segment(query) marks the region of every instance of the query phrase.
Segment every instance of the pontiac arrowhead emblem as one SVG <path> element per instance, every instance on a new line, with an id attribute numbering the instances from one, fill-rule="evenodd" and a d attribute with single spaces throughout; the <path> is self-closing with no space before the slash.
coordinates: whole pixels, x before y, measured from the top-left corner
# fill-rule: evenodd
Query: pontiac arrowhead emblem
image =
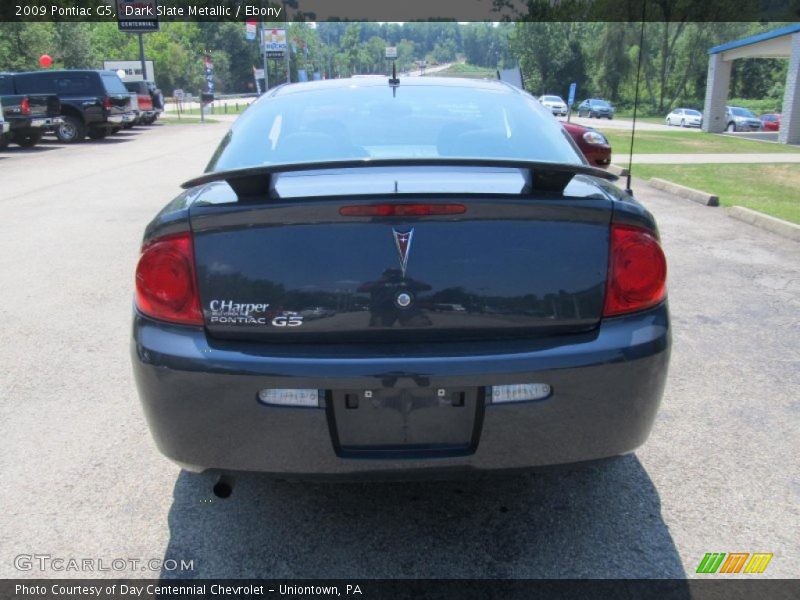
<path id="1" fill-rule="evenodd" d="M 405 278 L 408 259 L 412 241 L 414 229 L 412 227 L 408 232 L 402 233 L 393 229 L 393 233 L 399 256 L 403 276 Z"/>

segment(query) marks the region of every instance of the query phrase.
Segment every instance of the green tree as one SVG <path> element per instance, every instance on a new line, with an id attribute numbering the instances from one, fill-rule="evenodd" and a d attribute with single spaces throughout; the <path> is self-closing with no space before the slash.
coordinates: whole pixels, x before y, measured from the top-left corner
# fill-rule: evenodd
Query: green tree
<path id="1" fill-rule="evenodd" d="M 54 55 L 56 47 L 52 23 L 8 22 L 0 22 L 0 71 L 19 71 L 39 69 L 39 57 L 45 54 Z"/>

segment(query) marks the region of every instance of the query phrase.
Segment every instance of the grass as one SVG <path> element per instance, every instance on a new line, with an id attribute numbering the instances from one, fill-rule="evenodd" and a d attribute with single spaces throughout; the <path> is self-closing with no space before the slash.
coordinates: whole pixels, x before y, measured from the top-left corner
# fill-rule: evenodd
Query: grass
<path id="1" fill-rule="evenodd" d="M 643 116 L 639 113 L 637 116 L 637 122 L 645 122 L 655 124 L 665 124 L 665 116 Z M 632 110 L 631 112 L 616 112 L 614 117 L 628 120 L 632 120 L 633 116 Z"/>
<path id="2" fill-rule="evenodd" d="M 699 132 L 673 131 L 637 131 L 635 138 L 634 154 L 683 154 L 706 153 L 754 153 L 758 154 L 773 153 L 793 153 L 800 152 L 800 148 L 781 144 L 768 143 L 722 135 L 710 134 Z M 627 155 L 630 147 L 630 131 L 605 129 L 600 125 L 598 127 L 609 140 L 617 155 Z"/>
<path id="3" fill-rule="evenodd" d="M 640 178 L 656 177 L 718 195 L 722 206 L 740 205 L 776 217 L 800 224 L 800 164 L 714 164 L 692 165 L 652 165 L 640 164 L 634 166 L 633 175 Z"/>
<path id="4" fill-rule="evenodd" d="M 496 79 L 497 76 L 496 69 L 489 68 L 463 63 L 454 63 L 448 68 L 438 72 L 430 73 L 430 76 L 440 77 L 460 77 L 481 79 L 486 78 Z"/>

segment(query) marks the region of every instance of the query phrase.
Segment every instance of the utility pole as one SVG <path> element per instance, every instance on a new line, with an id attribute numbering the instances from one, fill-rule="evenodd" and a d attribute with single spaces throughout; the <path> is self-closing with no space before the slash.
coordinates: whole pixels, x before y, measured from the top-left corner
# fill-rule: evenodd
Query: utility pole
<path id="1" fill-rule="evenodd" d="M 140 58 L 142 74 L 142 79 L 146 81 L 147 79 L 146 63 L 143 39 L 143 34 L 138 32 L 139 50 Z"/>
<path id="2" fill-rule="evenodd" d="M 269 84 L 268 65 L 267 52 L 265 40 L 265 36 L 266 24 L 263 22 L 261 22 L 261 37 L 260 42 L 263 55 L 264 79 L 264 93 L 268 92 Z"/>
<path id="3" fill-rule="evenodd" d="M 289 29 L 288 14 L 286 10 L 286 2 L 282 2 L 284 18 L 285 18 L 286 44 L 287 42 L 286 53 L 286 83 L 291 83 L 290 66 L 290 57 L 291 47 L 289 43 Z"/>

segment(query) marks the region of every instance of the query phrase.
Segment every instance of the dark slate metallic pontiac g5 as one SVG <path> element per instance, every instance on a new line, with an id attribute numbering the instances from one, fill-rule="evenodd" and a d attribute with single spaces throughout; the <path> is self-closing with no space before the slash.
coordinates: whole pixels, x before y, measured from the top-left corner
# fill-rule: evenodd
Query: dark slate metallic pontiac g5
<path id="1" fill-rule="evenodd" d="M 669 360 L 670 332 L 666 295 L 666 263 L 652 215 L 609 182 L 615 176 L 588 165 L 561 126 L 528 94 L 499 82 L 427 78 L 401 79 L 399 83 L 373 78 L 304 83 L 276 88 L 246 110 L 215 151 L 206 173 L 184 184 L 186 189 L 147 226 L 137 271 L 132 353 L 136 382 L 152 433 L 161 452 L 189 470 L 239 470 L 298 475 L 375 475 L 550 466 L 611 457 L 630 452 L 646 440 L 661 400 Z"/>

